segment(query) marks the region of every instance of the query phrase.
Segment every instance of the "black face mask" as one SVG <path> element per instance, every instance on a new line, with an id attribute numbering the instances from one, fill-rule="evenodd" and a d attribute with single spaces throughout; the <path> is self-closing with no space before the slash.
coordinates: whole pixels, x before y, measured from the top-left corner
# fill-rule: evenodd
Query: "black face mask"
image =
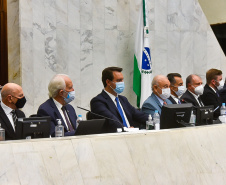
<path id="1" fill-rule="evenodd" d="M 26 102 L 26 100 L 25 96 L 22 98 L 17 100 L 16 104 L 15 104 L 18 109 L 21 108 L 23 108 Z"/>

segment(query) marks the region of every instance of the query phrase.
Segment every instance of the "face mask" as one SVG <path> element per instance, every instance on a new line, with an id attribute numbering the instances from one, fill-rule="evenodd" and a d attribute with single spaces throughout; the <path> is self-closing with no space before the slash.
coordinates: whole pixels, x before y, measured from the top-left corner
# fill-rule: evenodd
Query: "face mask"
<path id="1" fill-rule="evenodd" d="M 216 86 L 218 90 L 219 90 L 223 89 L 224 85 L 224 81 L 222 80 L 220 81 L 218 86 Z"/>
<path id="2" fill-rule="evenodd" d="M 26 102 L 26 100 L 25 96 L 22 98 L 17 100 L 16 104 L 15 104 L 18 109 L 21 108 L 23 108 Z"/>
<path id="3" fill-rule="evenodd" d="M 178 91 L 174 91 L 178 97 L 179 97 L 184 94 L 185 90 L 185 87 L 183 86 L 178 86 Z"/>
<path id="4" fill-rule="evenodd" d="M 124 82 L 115 82 L 117 83 L 113 82 L 114 83 L 116 84 L 116 88 L 114 89 L 113 90 L 118 94 L 122 93 L 125 87 Z M 112 88 L 111 85 L 110 87 Z"/>
<path id="5" fill-rule="evenodd" d="M 162 90 L 162 94 L 159 94 L 157 90 L 157 92 L 162 99 L 165 100 L 165 99 L 169 98 L 171 93 L 170 92 L 170 88 L 161 89 L 159 86 L 159 88 Z"/>
<path id="6" fill-rule="evenodd" d="M 70 91 L 72 92 L 68 92 L 66 99 L 65 97 L 64 100 L 67 105 L 69 103 L 75 99 L 75 91 Z"/>
<path id="7" fill-rule="evenodd" d="M 194 91 L 196 95 L 202 95 L 204 90 L 203 84 L 202 86 L 201 84 L 200 86 L 195 87 Z M 194 87 L 194 86 L 193 85 L 193 87 Z"/>

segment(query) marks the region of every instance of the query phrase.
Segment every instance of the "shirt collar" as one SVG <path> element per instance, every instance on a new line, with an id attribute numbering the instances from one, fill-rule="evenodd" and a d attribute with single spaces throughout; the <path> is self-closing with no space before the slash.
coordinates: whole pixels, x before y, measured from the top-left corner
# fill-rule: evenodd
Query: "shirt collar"
<path id="1" fill-rule="evenodd" d="M 189 90 L 188 90 L 197 100 L 198 98 L 200 96 L 193 93 Z"/>
<path id="2" fill-rule="evenodd" d="M 212 90 L 216 93 L 216 91 L 213 87 L 209 86 Z"/>
<path id="3" fill-rule="evenodd" d="M 56 106 L 60 111 L 63 105 L 57 101 L 53 98 L 53 100 Z"/>
<path id="4" fill-rule="evenodd" d="M 112 94 L 108 92 L 104 89 L 104 90 L 110 97 L 114 102 L 115 100 L 115 98 L 118 97 L 118 93 L 117 96 L 115 96 Z"/>
<path id="5" fill-rule="evenodd" d="M 1 106 L 6 114 L 6 115 L 10 114 L 13 109 L 9 107 L 6 105 L 1 101 Z"/>

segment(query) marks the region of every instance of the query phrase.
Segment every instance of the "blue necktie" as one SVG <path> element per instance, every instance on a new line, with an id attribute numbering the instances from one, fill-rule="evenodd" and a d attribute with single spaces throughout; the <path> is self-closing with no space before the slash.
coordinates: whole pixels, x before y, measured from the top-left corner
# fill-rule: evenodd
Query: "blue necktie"
<path id="1" fill-rule="evenodd" d="M 178 104 L 181 104 L 181 102 L 178 98 Z"/>
<path id="2" fill-rule="evenodd" d="M 117 96 L 116 99 L 115 98 L 117 105 L 117 107 L 123 121 L 123 124 L 126 128 L 127 126 L 126 121 L 121 107 L 119 103 L 119 100 Z"/>

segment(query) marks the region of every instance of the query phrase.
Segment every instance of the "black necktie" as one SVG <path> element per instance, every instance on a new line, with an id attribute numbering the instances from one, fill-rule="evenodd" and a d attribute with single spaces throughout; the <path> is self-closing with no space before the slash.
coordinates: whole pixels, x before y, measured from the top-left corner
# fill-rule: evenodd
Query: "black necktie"
<path id="1" fill-rule="evenodd" d="M 71 123 L 68 118 L 65 106 L 61 106 L 63 107 L 61 108 L 63 112 L 66 122 L 67 125 L 69 129 L 69 131 L 74 131 L 74 129 Z"/>
<path id="2" fill-rule="evenodd" d="M 17 118 L 15 110 L 12 110 L 11 112 L 13 120 L 15 127 L 16 129 L 16 120 Z"/>

